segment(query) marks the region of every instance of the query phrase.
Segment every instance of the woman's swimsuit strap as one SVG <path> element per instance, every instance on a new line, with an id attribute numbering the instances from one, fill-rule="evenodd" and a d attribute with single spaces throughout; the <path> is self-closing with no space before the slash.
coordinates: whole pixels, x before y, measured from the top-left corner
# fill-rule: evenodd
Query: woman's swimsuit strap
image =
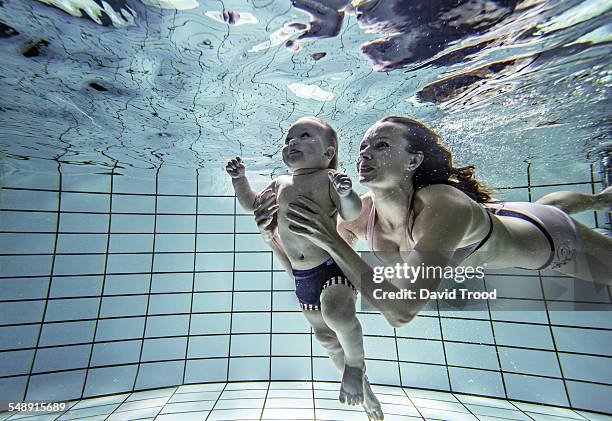
<path id="1" fill-rule="evenodd" d="M 456 249 L 452 260 L 458 264 L 464 260 L 483 246 L 491 236 L 493 231 L 493 220 L 488 208 L 484 207 L 489 220 L 489 230 L 483 239 L 479 241 L 460 248 Z M 369 250 L 375 255 L 373 244 L 373 232 L 376 219 L 376 210 L 373 202 L 366 228 L 366 239 L 368 243 Z M 411 198 L 406 229 L 406 236 L 412 248 L 416 243 L 411 235 L 414 223 L 415 215 L 413 204 L 415 195 L 413 194 Z"/>

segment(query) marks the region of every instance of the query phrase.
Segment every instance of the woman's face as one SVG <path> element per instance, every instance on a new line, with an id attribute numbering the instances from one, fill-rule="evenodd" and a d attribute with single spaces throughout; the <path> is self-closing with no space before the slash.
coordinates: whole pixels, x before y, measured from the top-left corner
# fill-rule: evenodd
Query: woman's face
<path id="1" fill-rule="evenodd" d="M 405 182 L 407 178 L 411 178 L 413 172 L 422 161 L 423 153 L 411 153 L 407 151 L 407 129 L 401 125 L 390 122 L 377 122 L 367 131 L 360 145 L 360 152 L 357 164 L 360 183 L 369 187 L 392 187 Z"/>

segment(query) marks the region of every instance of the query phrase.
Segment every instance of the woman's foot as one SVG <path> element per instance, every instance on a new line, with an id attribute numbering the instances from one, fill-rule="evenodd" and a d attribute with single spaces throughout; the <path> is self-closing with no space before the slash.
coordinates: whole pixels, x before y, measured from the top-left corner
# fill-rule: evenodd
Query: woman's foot
<path id="1" fill-rule="evenodd" d="M 364 400 L 362 405 L 367 414 L 370 421 L 380 421 L 384 420 L 384 415 L 379 401 L 376 396 L 373 392 L 368 381 L 367 376 L 363 375 L 363 382 Z"/>
<path id="2" fill-rule="evenodd" d="M 597 198 L 598 207 L 597 205 L 596 209 L 605 211 L 612 209 L 612 186 L 609 186 L 601 192 L 593 196 Z"/>
<path id="3" fill-rule="evenodd" d="M 362 368 L 345 365 L 341 385 L 339 398 L 340 402 L 352 405 L 362 404 L 364 400 L 363 385 L 364 371 Z"/>

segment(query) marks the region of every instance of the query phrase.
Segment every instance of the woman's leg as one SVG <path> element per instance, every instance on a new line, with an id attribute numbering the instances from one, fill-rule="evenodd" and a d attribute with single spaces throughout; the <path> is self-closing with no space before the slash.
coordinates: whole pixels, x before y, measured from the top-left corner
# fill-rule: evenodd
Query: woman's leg
<path id="1" fill-rule="evenodd" d="M 612 185 L 601 192 L 593 195 L 567 191 L 555 192 L 549 194 L 537 200 L 536 203 L 554 206 L 569 214 L 577 213 L 590 210 L 609 210 L 612 206 Z"/>
<path id="2" fill-rule="evenodd" d="M 602 284 L 612 285 L 612 238 L 595 231 L 580 223 L 574 220 L 579 247 L 576 251 L 576 257 L 569 263 L 556 270 L 564 274 Z"/>

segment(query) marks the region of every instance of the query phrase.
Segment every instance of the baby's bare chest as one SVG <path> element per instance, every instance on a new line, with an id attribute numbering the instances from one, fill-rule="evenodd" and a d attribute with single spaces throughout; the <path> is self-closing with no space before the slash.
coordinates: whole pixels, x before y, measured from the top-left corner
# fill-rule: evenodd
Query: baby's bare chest
<path id="1" fill-rule="evenodd" d="M 279 206 L 279 213 L 286 214 L 288 205 L 301 196 L 308 198 L 316 203 L 325 210 L 326 214 L 333 212 L 335 206 L 331 198 L 330 183 L 326 174 L 325 177 L 314 177 L 307 180 L 290 180 L 277 187 L 277 202 Z"/>

